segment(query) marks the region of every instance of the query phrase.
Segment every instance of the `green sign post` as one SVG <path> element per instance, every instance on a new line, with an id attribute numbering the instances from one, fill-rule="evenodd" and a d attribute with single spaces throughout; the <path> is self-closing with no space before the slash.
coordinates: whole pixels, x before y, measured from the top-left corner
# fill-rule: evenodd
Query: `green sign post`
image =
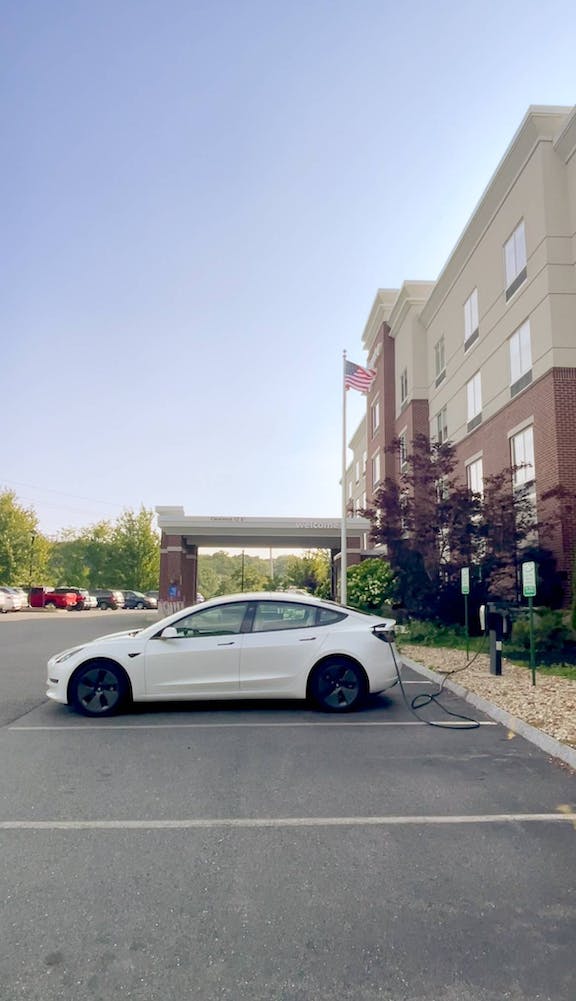
<path id="1" fill-rule="evenodd" d="M 468 603 L 468 598 L 470 591 L 470 576 L 468 567 L 463 567 L 461 570 L 461 592 L 464 597 L 465 611 L 466 650 L 466 654 L 467 662 L 469 659 L 469 626 Z"/>
<path id="2" fill-rule="evenodd" d="M 531 561 L 522 564 L 522 583 L 523 595 L 528 598 L 529 606 L 530 638 L 530 664 L 532 680 L 532 685 L 535 686 L 536 682 L 535 662 L 534 639 L 533 599 L 536 594 L 537 587 L 536 574 L 536 563 Z"/>

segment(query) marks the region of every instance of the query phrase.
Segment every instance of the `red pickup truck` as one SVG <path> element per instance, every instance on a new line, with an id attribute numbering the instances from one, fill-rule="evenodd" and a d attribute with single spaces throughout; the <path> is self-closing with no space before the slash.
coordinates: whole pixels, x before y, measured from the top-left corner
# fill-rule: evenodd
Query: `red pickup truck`
<path id="1" fill-rule="evenodd" d="M 61 589 L 56 589 L 41 587 L 34 587 L 30 589 L 29 602 L 30 607 L 35 608 L 53 607 L 63 609 L 74 608 L 77 604 L 79 599 L 79 595 L 73 591 L 68 592 Z"/>

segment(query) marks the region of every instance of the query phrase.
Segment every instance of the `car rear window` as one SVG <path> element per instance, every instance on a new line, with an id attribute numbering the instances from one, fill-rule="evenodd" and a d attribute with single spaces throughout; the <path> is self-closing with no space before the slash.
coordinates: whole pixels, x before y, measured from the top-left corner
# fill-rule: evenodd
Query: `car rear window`
<path id="1" fill-rule="evenodd" d="M 327 625 L 335 623 L 344 619 L 347 617 L 346 613 L 333 609 L 318 608 L 319 615 L 317 623 L 319 625 Z"/>

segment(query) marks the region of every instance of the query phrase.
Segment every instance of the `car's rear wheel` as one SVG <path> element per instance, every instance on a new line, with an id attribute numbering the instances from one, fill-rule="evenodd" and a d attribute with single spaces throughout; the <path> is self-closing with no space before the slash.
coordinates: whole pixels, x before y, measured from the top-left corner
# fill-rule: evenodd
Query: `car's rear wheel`
<path id="1" fill-rule="evenodd" d="M 366 699 L 368 691 L 368 686 L 364 672 L 359 665 L 341 658 L 331 658 L 316 667 L 310 679 L 309 688 L 309 695 L 316 707 L 325 712 L 348 712 L 359 708 Z"/>
<path id="2" fill-rule="evenodd" d="M 113 662 L 105 661 L 94 661 L 79 668 L 73 676 L 69 685 L 69 700 L 74 708 L 85 715 L 93 717 L 112 715 L 120 711 L 127 701 L 129 692 L 129 684 L 125 674 L 121 667 Z"/>
<path id="3" fill-rule="evenodd" d="M 103 610 L 107 610 L 109 606 L 107 601 L 101 601 L 100 604 L 100 608 Z"/>
<path id="4" fill-rule="evenodd" d="M 143 602 L 140 601 L 135 604 L 136 609 L 140 609 L 140 610 L 145 608 L 145 606 Z"/>

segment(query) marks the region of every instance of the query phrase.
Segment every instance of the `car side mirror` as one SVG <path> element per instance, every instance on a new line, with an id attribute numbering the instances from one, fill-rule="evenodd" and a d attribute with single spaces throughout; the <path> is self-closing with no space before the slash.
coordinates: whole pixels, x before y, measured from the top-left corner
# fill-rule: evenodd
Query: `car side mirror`
<path id="1" fill-rule="evenodd" d="M 169 639 L 178 638 L 179 634 L 177 630 L 174 626 L 168 626 L 161 631 L 160 637 L 163 639 Z"/>

